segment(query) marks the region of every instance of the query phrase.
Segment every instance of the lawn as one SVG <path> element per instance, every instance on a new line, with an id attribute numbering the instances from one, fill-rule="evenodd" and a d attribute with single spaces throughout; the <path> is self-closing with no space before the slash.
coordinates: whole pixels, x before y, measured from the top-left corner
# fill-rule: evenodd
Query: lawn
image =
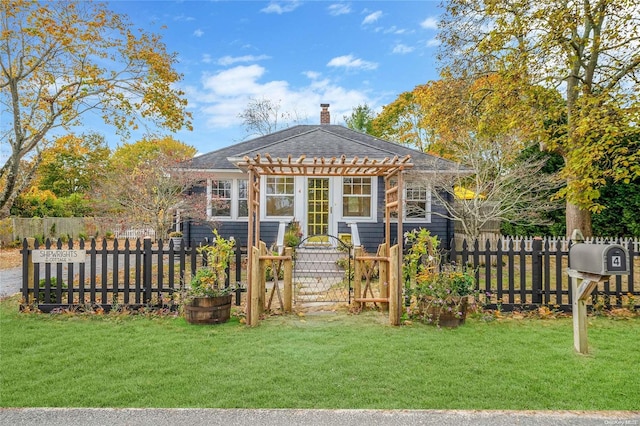
<path id="1" fill-rule="evenodd" d="M 19 314 L 15 298 L 0 302 L 0 407 L 185 407 L 443 409 L 640 410 L 640 350 L 640 319 L 590 317 L 589 331 L 590 355 L 584 356 L 574 353 L 571 318 L 487 320 L 474 317 L 459 329 L 447 330 L 419 324 L 391 328 L 385 315 L 375 312 L 270 317 L 254 328 L 245 327 L 234 317 L 229 323 L 215 326 L 194 326 L 177 317 L 106 315 Z"/>

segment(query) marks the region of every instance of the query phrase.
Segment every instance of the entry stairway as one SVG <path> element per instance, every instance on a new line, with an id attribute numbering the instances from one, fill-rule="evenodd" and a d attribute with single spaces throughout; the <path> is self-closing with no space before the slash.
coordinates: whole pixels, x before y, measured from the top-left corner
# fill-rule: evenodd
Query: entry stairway
<path id="1" fill-rule="evenodd" d="M 320 246 L 303 246 L 296 249 L 295 254 L 293 277 L 296 302 L 306 304 L 311 302 L 318 303 L 347 301 L 349 297 L 349 288 L 348 271 L 339 265 L 339 261 L 343 259 L 341 264 L 348 267 L 349 263 L 347 260 L 348 252 L 338 250 L 332 247 Z"/>

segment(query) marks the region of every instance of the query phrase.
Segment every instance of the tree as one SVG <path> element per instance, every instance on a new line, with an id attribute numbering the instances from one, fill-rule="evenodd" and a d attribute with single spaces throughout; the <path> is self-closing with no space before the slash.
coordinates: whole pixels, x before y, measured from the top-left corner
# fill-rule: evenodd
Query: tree
<path id="1" fill-rule="evenodd" d="M 110 171 L 99 191 L 103 209 L 121 217 L 131 226 L 151 227 L 159 238 L 165 237 L 177 212 L 181 211 L 193 218 L 201 218 L 206 210 L 204 196 L 190 193 L 191 188 L 205 179 L 198 174 L 182 167 L 185 161 L 189 161 L 196 152 L 194 148 L 177 141 L 169 136 L 156 140 L 148 138 L 134 144 L 128 144 L 116 149 L 112 157 Z"/>
<path id="2" fill-rule="evenodd" d="M 56 139 L 52 147 L 43 151 L 41 155 L 42 159 L 36 174 L 35 183 L 40 190 L 50 190 L 58 197 L 65 197 L 75 193 L 85 194 L 90 192 L 91 188 L 104 178 L 111 152 L 102 136 L 94 133 L 85 135 L 79 137 L 71 134 Z"/>
<path id="3" fill-rule="evenodd" d="M 541 174 L 547 159 L 530 154 L 524 158 L 523 154 L 534 142 L 535 133 L 530 122 L 543 108 L 525 110 L 519 106 L 524 89 L 512 80 L 506 80 L 496 73 L 473 80 L 449 79 L 425 84 L 414 89 L 409 96 L 401 94 L 396 105 L 403 105 L 410 99 L 412 116 L 419 118 L 414 124 L 406 127 L 406 120 L 396 125 L 389 119 L 390 128 L 409 140 L 414 133 L 413 128 L 428 136 L 428 144 L 424 147 L 429 152 L 452 159 L 461 164 L 449 173 L 438 173 L 425 177 L 434 197 L 447 211 L 447 217 L 460 223 L 466 234 L 474 239 L 489 222 L 504 221 L 527 223 L 541 223 L 545 212 L 556 207 L 550 200 L 552 189 L 557 189 L 559 185 L 554 173 Z M 547 99 L 549 94 L 542 90 L 537 97 Z"/>
<path id="4" fill-rule="evenodd" d="M 116 166 L 116 164 L 126 169 L 133 169 L 145 163 L 153 164 L 157 158 L 162 157 L 170 158 L 174 161 L 178 162 L 191 160 L 197 152 L 195 148 L 179 141 L 170 136 L 148 136 L 143 139 L 135 143 L 131 144 L 127 143 L 120 146 L 114 151 L 110 161 L 112 165 Z"/>
<path id="5" fill-rule="evenodd" d="M 41 2 L 30 0 L 2 0 L 0 22 L 0 102 L 2 117 L 12 117 L 2 123 L 2 139 L 8 141 L 11 148 L 11 155 L 0 170 L 0 180 L 4 183 L 0 195 L 0 214 L 6 214 L 15 196 L 27 185 L 35 168 L 26 169 L 26 177 L 19 176 L 22 160 L 31 154 L 37 167 L 39 152 L 51 134 L 80 124 L 83 117 L 90 112 L 98 113 L 107 124 L 113 125 L 122 136 L 128 135 L 128 130 L 147 120 L 173 131 L 191 126 L 183 93 L 174 86 L 182 77 L 171 68 L 176 61 L 175 55 L 169 54 L 159 36 L 138 30 L 134 31 L 126 18 L 108 10 L 104 4 L 81 1 Z"/>
<path id="6" fill-rule="evenodd" d="M 372 134 L 372 123 L 376 116 L 375 112 L 371 108 L 366 102 L 364 105 L 359 105 L 353 108 L 351 115 L 343 117 L 348 128 L 368 134 Z"/>
<path id="7" fill-rule="evenodd" d="M 409 146 L 424 152 L 428 152 L 432 142 L 432 138 L 422 124 L 424 116 L 424 107 L 419 103 L 417 93 L 422 90 L 424 86 L 417 86 L 413 91 L 400 94 L 393 102 L 383 107 L 382 112 L 375 117 L 371 123 L 372 133 L 376 136 L 405 145 Z"/>
<path id="8" fill-rule="evenodd" d="M 446 217 L 458 222 L 462 227 L 466 235 L 473 239 L 478 237 L 486 224 L 504 221 L 526 224 L 543 223 L 545 213 L 558 209 L 558 205 L 550 200 L 550 194 L 558 188 L 559 184 L 556 174 L 540 173 L 548 161 L 543 157 L 530 157 L 525 160 L 518 158 L 514 150 L 517 145 L 509 137 L 488 139 L 475 139 L 463 135 L 459 139 L 454 152 L 456 156 L 465 157 L 465 164 L 459 164 L 449 171 L 429 174 L 424 177 L 437 203 L 446 209 Z"/>
<path id="9" fill-rule="evenodd" d="M 561 129 L 545 127 L 539 122 L 540 140 L 545 148 L 563 155 L 565 163 L 562 173 L 568 185 L 560 194 L 566 198 L 567 234 L 578 228 L 587 236 L 591 234 L 591 212 L 603 208 L 598 202 L 599 188 L 605 184 L 608 176 L 619 181 L 629 181 L 640 174 L 637 150 L 619 149 L 618 141 L 631 133 L 637 133 L 638 113 L 640 106 L 638 80 L 640 68 L 640 0 L 585 0 L 578 2 L 559 2 L 554 0 L 526 1 L 489 1 L 450 0 L 446 6 L 446 13 L 441 23 L 442 59 L 445 72 L 460 78 L 469 78 L 496 73 L 507 79 L 515 77 L 523 79 L 531 89 L 540 86 L 562 90 L 564 94 L 563 108 L 549 109 L 547 117 L 549 122 L 562 123 L 561 115 L 566 119 Z M 525 92 L 521 102 L 525 106 L 530 99 Z"/>
<path id="10" fill-rule="evenodd" d="M 281 101 L 275 102 L 265 98 L 259 99 L 252 98 L 245 109 L 237 116 L 243 120 L 243 126 L 247 133 L 247 137 L 263 135 L 266 135 L 290 126 L 293 123 L 299 123 L 304 121 L 295 111 L 291 112 L 281 112 Z"/>

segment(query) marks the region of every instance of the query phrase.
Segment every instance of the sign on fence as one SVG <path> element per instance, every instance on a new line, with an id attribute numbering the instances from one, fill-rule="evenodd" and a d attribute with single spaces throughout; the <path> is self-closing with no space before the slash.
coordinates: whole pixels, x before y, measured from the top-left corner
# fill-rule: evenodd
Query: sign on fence
<path id="1" fill-rule="evenodd" d="M 65 250 L 37 249 L 32 251 L 32 263 L 84 263 L 86 258 L 86 250 Z"/>

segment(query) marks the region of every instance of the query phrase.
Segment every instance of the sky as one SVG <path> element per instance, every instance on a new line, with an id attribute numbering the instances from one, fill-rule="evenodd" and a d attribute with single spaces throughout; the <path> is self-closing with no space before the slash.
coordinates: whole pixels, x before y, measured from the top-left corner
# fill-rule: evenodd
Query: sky
<path id="1" fill-rule="evenodd" d="M 350 115 L 356 106 L 367 104 L 377 113 L 401 94 L 438 77 L 435 58 L 438 47 L 436 39 L 439 16 L 443 11 L 438 0 L 333 1 L 329 0 L 300 1 L 210 0 L 117 0 L 105 2 L 112 11 L 127 16 L 134 28 L 161 35 L 168 51 L 176 55 L 175 69 L 184 77 L 177 85 L 185 94 L 192 116 L 193 130 L 174 133 L 162 129 L 144 128 L 131 132 L 130 139 L 124 140 L 96 114 L 83 115 L 83 127 L 72 130 L 77 134 L 95 132 L 103 135 L 112 150 L 124 143 L 134 143 L 148 134 L 171 135 L 178 140 L 196 148 L 198 153 L 210 152 L 258 136 L 248 134 L 239 116 L 252 100 L 268 100 L 279 106 L 281 112 L 297 118 L 297 123 L 290 119 L 288 124 L 320 124 L 320 104 L 329 103 L 332 124 L 344 124 L 344 116 Z M 9 157 L 9 145 L 0 143 L 0 164 Z"/>
<path id="2" fill-rule="evenodd" d="M 212 151 L 250 138 L 238 115 L 246 108 L 251 99 L 267 99 L 280 105 L 281 111 L 296 115 L 302 124 L 319 124 L 320 103 L 330 103 L 331 124 L 344 124 L 344 116 L 350 114 L 356 105 L 367 104 L 377 111 L 397 98 L 400 94 L 437 77 L 435 58 L 437 47 L 436 37 L 438 17 L 441 12 L 438 1 L 299 1 L 111 1 L 107 4 L 115 12 L 127 15 L 135 27 L 161 34 L 169 52 L 176 52 L 178 61 L 175 67 L 184 77 L 178 86 L 185 92 L 189 110 L 193 115 L 193 131 L 183 131 L 173 134 L 175 138 L 194 147 L 201 153 Z M 123 141 L 107 128 L 100 130 L 112 147 Z"/>

